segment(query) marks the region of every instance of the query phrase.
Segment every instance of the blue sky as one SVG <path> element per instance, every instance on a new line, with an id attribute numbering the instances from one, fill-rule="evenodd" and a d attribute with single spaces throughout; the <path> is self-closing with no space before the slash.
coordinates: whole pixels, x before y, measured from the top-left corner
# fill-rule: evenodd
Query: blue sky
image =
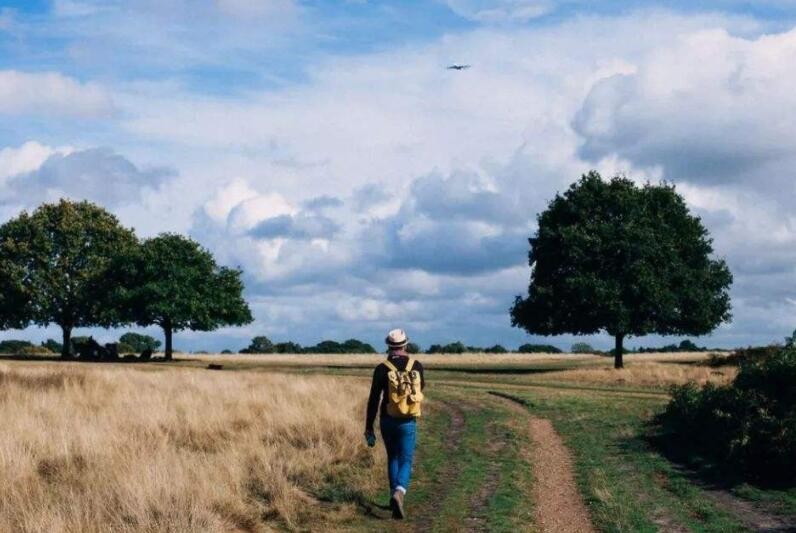
<path id="1" fill-rule="evenodd" d="M 189 234 L 211 250 L 222 263 L 242 266 L 256 320 L 251 326 L 208 334 L 180 332 L 175 344 L 182 349 L 240 348 L 255 334 L 308 343 L 356 336 L 377 344 L 389 328 L 403 326 L 422 344 L 460 340 L 473 344 L 552 342 L 567 348 L 575 337 L 533 338 L 509 326 L 508 310 L 515 296 L 528 289 L 527 240 L 545 203 L 589 169 L 675 183 L 714 236 L 717 255 L 726 258 L 735 275 L 732 322 L 700 342 L 731 347 L 777 340 L 796 328 L 796 226 L 793 171 L 796 166 L 796 2 L 791 0 L 690 2 L 511 0 L 372 1 L 230 0 L 0 0 L 0 217 L 4 219 L 61 196 L 100 202 L 145 237 L 169 230 Z M 55 329 L 2 332 L 4 338 L 57 336 Z M 102 340 L 113 340 L 119 331 L 92 330 Z M 632 346 L 680 339 L 630 339 Z M 460 73 L 445 69 L 451 62 L 473 65 Z M 606 348 L 611 339 L 598 335 L 585 339 Z"/>

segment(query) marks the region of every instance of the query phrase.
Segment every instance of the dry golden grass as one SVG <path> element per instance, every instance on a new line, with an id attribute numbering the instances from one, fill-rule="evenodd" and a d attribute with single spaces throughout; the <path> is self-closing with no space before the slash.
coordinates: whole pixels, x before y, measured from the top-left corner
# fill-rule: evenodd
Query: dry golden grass
<path id="1" fill-rule="evenodd" d="M 606 365 L 545 373 L 534 377 L 535 380 L 567 383 L 575 383 L 601 385 L 616 385 L 660 388 L 692 382 L 703 385 L 709 382 L 716 384 L 726 384 L 733 380 L 737 373 L 737 369 L 733 367 L 713 368 L 705 366 L 674 364 L 662 362 L 626 362 L 625 368 L 616 370 L 611 366 Z"/>
<path id="2" fill-rule="evenodd" d="M 140 371 L 132 368 L 57 364 L 26 365 L 13 363 L 0 365 L 0 418 L 4 423 L 0 444 L 0 531 L 58 532 L 133 531 L 268 531 L 275 528 L 335 530 L 335 524 L 355 512 L 354 503 L 323 504 L 314 497 L 330 478 L 353 491 L 369 491 L 382 479 L 381 459 L 363 446 L 361 435 L 366 383 L 342 377 L 302 376 L 267 373 L 231 373 L 196 370 Z"/>
<path id="3" fill-rule="evenodd" d="M 620 370 L 613 369 L 613 358 L 589 354 L 495 354 L 472 353 L 457 355 L 433 354 L 418 354 L 417 358 L 430 370 L 461 369 L 471 370 L 497 368 L 509 370 L 516 369 L 543 368 L 548 371 L 526 374 L 520 381 L 575 383 L 581 384 L 663 388 L 692 381 L 702 385 L 708 382 L 722 384 L 730 382 L 738 372 L 734 367 L 713 368 L 706 364 L 713 353 L 676 352 L 666 353 L 631 354 L 625 356 L 625 368 Z M 280 368 L 367 367 L 375 366 L 384 356 L 380 354 L 352 355 L 287 354 L 269 354 L 265 355 L 203 355 L 197 357 L 203 361 L 211 361 L 245 368 L 268 367 Z"/>

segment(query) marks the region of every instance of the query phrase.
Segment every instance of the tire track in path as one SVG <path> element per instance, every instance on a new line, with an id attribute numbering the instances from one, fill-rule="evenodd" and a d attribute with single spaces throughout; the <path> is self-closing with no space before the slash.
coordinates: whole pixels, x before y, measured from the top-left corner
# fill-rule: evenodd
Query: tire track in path
<path id="1" fill-rule="evenodd" d="M 426 532 L 432 530 L 434 518 L 440 515 L 441 507 L 445 500 L 445 495 L 448 490 L 455 482 L 458 473 L 456 461 L 449 461 L 434 481 L 431 492 L 439 496 L 431 498 L 419 511 L 418 518 L 413 519 L 414 531 Z M 444 406 L 450 414 L 451 420 L 445 443 L 446 452 L 451 456 L 457 453 L 461 453 L 462 441 L 465 425 L 465 418 L 464 411 L 460 405 L 452 401 L 438 400 L 439 404 Z"/>

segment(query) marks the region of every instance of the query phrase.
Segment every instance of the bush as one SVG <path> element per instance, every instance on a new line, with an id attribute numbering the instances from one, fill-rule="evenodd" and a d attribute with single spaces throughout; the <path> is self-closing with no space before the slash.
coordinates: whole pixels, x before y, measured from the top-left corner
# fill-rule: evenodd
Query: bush
<path id="1" fill-rule="evenodd" d="M 303 349 L 300 345 L 294 342 L 282 342 L 275 344 L 274 349 L 275 353 L 284 354 L 297 354 L 302 353 Z"/>
<path id="2" fill-rule="evenodd" d="M 233 351 L 229 349 L 225 349 L 220 352 L 220 353 L 225 355 L 232 354 L 233 354 Z"/>
<path id="3" fill-rule="evenodd" d="M 421 349 L 419 345 L 415 343 L 409 342 L 406 347 L 406 352 L 410 354 L 416 354 L 421 353 Z"/>
<path id="4" fill-rule="evenodd" d="M 307 353 L 332 354 L 347 354 L 370 353 L 376 353 L 375 348 L 371 345 L 356 339 L 349 339 L 341 343 L 330 340 L 325 340 L 313 346 L 307 347 L 302 350 L 300 346 L 294 343 L 284 343 L 298 349 L 294 352 L 283 352 L 286 353 L 298 353 L 302 352 Z"/>
<path id="5" fill-rule="evenodd" d="M 48 339 L 41 343 L 42 347 L 47 348 L 50 352 L 60 354 L 62 350 L 63 345 L 53 339 Z"/>
<path id="6" fill-rule="evenodd" d="M 161 346 L 161 342 L 153 337 L 146 335 L 133 332 L 129 332 L 122 335 L 119 339 L 119 353 L 129 353 L 127 352 L 123 352 L 121 346 L 123 345 L 131 347 L 130 353 L 140 353 L 147 349 L 155 351 Z"/>
<path id="7" fill-rule="evenodd" d="M 446 345 L 442 347 L 442 353 L 459 354 L 464 353 L 468 350 L 463 343 L 459 342 L 454 342 Z"/>
<path id="8" fill-rule="evenodd" d="M 28 341 L 20 340 L 4 340 L 0 342 L 0 353 L 11 354 L 17 354 L 22 353 L 22 349 L 28 349 L 33 347 L 33 344 Z"/>
<path id="9" fill-rule="evenodd" d="M 744 364 L 764 361 L 779 353 L 782 347 L 774 344 L 769 346 L 755 347 L 749 347 L 736 350 L 728 356 L 715 355 L 711 355 L 710 360 L 710 365 L 715 367 L 722 366 L 740 366 Z"/>
<path id="10" fill-rule="evenodd" d="M 349 339 L 344 341 L 341 346 L 344 353 L 375 353 L 376 351 L 374 347 L 367 343 L 360 341 L 356 339 Z"/>
<path id="11" fill-rule="evenodd" d="M 443 349 L 442 345 L 438 344 L 434 344 L 430 345 L 426 353 L 430 354 L 443 353 Z"/>
<path id="12" fill-rule="evenodd" d="M 245 354 L 266 354 L 275 352 L 273 344 L 269 338 L 265 336 L 255 336 L 248 347 L 240 350 L 240 353 Z"/>
<path id="13" fill-rule="evenodd" d="M 43 346 L 37 346 L 30 344 L 32 345 L 22 346 L 16 353 L 23 355 L 51 355 L 54 353 L 47 348 Z"/>
<path id="14" fill-rule="evenodd" d="M 592 346 L 587 343 L 583 342 L 579 342 L 573 344 L 571 348 L 571 353 L 596 353 L 596 350 Z"/>
<path id="15" fill-rule="evenodd" d="M 690 384 L 673 388 L 671 401 L 658 420 L 666 435 L 675 440 L 678 444 L 720 464 L 733 468 L 748 479 L 763 483 L 796 485 L 796 347 L 786 347 L 761 360 L 743 362 L 733 385 L 719 387 L 709 384 L 702 388 Z"/>
<path id="16" fill-rule="evenodd" d="M 561 353 L 562 350 L 552 345 L 542 344 L 524 344 L 519 347 L 517 351 L 520 353 Z"/>
<path id="17" fill-rule="evenodd" d="M 497 344 L 493 346 L 485 349 L 484 350 L 485 353 L 496 354 L 503 354 L 508 353 L 508 352 L 504 346 Z"/>
<path id="18" fill-rule="evenodd" d="M 119 354 L 136 354 L 142 352 L 147 348 L 138 349 L 134 346 L 120 340 L 117 344 L 117 350 Z"/>

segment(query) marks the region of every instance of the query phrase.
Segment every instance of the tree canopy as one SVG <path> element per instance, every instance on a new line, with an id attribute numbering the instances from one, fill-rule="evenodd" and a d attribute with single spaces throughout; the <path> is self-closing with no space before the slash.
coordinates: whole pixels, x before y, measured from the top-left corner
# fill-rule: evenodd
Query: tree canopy
<path id="1" fill-rule="evenodd" d="M 242 295 L 243 287 L 240 270 L 218 266 L 210 253 L 193 240 L 177 234 L 162 234 L 141 243 L 119 266 L 125 271 L 121 292 L 130 320 L 141 326 L 157 325 L 164 329 L 166 359 L 170 359 L 173 353 L 172 342 L 173 332 L 187 329 L 202 331 L 210 331 L 226 325 L 243 325 L 252 321 L 251 312 Z"/>
<path id="2" fill-rule="evenodd" d="M 5 317 L 5 323 L 16 323 L 17 328 L 30 322 L 44 326 L 55 323 L 63 330 L 62 355 L 69 356 L 71 332 L 74 328 L 93 326 L 109 327 L 123 322 L 117 303 L 113 299 L 113 279 L 109 271 L 114 256 L 134 247 L 136 240 L 132 230 L 122 227 L 115 216 L 91 203 L 62 200 L 57 203 L 42 205 L 30 214 L 24 212 L 0 226 L 0 268 L 11 277 L 2 282 L 7 285 L 2 292 L 3 306 L 23 296 L 27 301 L 12 317 Z"/>
<path id="3" fill-rule="evenodd" d="M 528 297 L 518 296 L 511 311 L 512 324 L 533 334 L 552 335 L 567 333 L 588 334 L 604 331 L 615 337 L 615 367 L 622 367 L 623 338 L 653 333 L 698 335 L 708 333 L 721 323 L 730 319 L 730 297 L 731 273 L 723 260 L 712 259 L 712 241 L 699 218 L 691 215 L 683 198 L 668 184 L 638 186 L 628 179 L 619 176 L 605 182 L 595 171 L 585 175 L 562 195 L 557 195 L 538 219 L 538 230 L 530 240 L 529 262 L 532 268 Z"/>

